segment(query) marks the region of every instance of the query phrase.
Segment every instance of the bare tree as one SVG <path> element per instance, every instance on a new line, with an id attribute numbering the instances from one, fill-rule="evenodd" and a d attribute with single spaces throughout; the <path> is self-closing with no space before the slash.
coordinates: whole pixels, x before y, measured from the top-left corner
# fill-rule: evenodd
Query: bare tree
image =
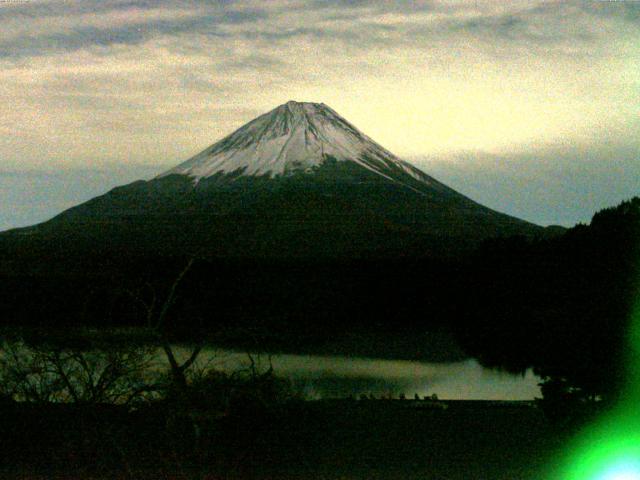
<path id="1" fill-rule="evenodd" d="M 149 381 L 149 374 L 153 356 L 150 349 L 132 345 L 113 348 L 83 350 L 53 345 L 30 345 L 22 341 L 4 341 L 0 350 L 0 393 L 16 400 L 33 402 L 100 403 L 126 404 L 142 398 L 156 388 Z"/>
<path id="2" fill-rule="evenodd" d="M 155 288 L 147 283 L 146 287 L 150 294 L 150 298 L 145 299 L 141 292 L 134 293 L 130 292 L 130 296 L 143 308 L 146 316 L 146 326 L 156 338 L 167 359 L 169 365 L 173 386 L 183 393 L 187 390 L 187 377 L 185 372 L 194 364 L 202 350 L 204 344 L 200 342 L 195 345 L 186 361 L 180 363 L 175 353 L 169 338 L 167 326 L 167 318 L 171 309 L 174 305 L 177 297 L 177 290 L 180 284 L 195 262 L 192 257 L 174 280 L 165 298 L 160 299 Z"/>

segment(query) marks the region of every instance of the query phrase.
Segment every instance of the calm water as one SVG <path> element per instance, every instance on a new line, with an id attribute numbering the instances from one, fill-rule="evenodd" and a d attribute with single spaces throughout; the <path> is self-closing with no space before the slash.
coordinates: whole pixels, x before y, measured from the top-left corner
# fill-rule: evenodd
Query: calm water
<path id="1" fill-rule="evenodd" d="M 541 396 L 537 383 L 541 380 L 529 370 L 524 376 L 512 375 L 483 368 L 474 360 L 452 363 L 425 363 L 410 361 L 384 360 L 335 356 L 322 356 L 278 354 L 270 357 L 276 374 L 287 378 L 311 398 L 331 398 L 372 393 L 377 396 L 387 394 L 397 396 L 402 392 L 408 397 L 436 394 L 443 399 L 484 399 L 529 400 Z M 250 363 L 247 354 L 220 350 L 204 350 L 199 359 L 199 365 L 208 364 L 213 367 L 229 372 L 248 367 Z M 259 367 L 268 368 L 269 356 L 264 354 L 253 356 Z M 186 358 L 188 350 L 177 348 L 177 354 Z"/>

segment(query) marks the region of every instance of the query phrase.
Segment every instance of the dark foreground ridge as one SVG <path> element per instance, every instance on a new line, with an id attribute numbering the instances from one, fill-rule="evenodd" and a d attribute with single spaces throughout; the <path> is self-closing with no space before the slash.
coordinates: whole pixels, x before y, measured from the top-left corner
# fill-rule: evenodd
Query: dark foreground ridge
<path id="1" fill-rule="evenodd" d="M 413 409 L 411 401 L 375 401 L 333 400 L 289 403 L 276 407 L 262 408 L 246 403 L 236 405 L 222 415 L 200 411 L 196 414 L 202 428 L 196 443 L 188 422 L 170 418 L 163 408 L 143 408 L 129 413 L 117 407 L 72 407 L 68 405 L 32 406 L 14 406 L 1 412 L 2 440 L 10 440 L 1 453 L 12 462 L 2 461 L 2 478 L 97 478 L 111 478 L 116 471 L 125 479 L 130 471 L 137 478 L 176 478 L 180 479 L 213 478 L 361 479 L 428 478 L 468 479 L 471 470 L 475 478 L 535 480 L 540 478 L 561 438 L 547 423 L 540 411 L 532 405 L 497 405 L 478 402 L 442 402 L 449 408 Z"/>

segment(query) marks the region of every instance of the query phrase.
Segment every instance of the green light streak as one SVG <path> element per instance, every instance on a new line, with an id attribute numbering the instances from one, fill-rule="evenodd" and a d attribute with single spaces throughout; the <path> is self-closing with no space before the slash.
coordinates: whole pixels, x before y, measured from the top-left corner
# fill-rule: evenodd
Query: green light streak
<path id="1" fill-rule="evenodd" d="M 602 422 L 588 433 L 581 437 L 581 441 L 574 450 L 574 454 L 570 456 L 570 462 L 569 467 L 561 477 L 565 480 L 640 480 L 640 434 L 638 430 L 640 426 L 637 422 L 630 424 L 626 422 L 624 418 L 619 418 L 609 422 Z"/>
<path id="2" fill-rule="evenodd" d="M 629 356 L 627 360 L 627 384 L 622 396 L 623 399 L 612 412 L 584 431 L 570 448 L 559 476 L 551 478 L 562 480 L 640 480 L 640 293 L 631 316 L 629 340 Z"/>

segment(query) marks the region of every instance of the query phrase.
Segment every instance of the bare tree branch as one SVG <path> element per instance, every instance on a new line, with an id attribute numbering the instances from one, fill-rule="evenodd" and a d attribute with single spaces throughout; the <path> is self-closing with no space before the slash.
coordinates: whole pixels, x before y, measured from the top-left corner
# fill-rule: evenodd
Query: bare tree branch
<path id="1" fill-rule="evenodd" d="M 188 359 L 179 367 L 182 372 L 183 370 L 183 372 L 189 368 L 195 361 L 202 350 L 202 345 L 200 344 L 201 345 L 197 345 L 193 351 Z"/>
<path id="2" fill-rule="evenodd" d="M 170 308 L 173 304 L 175 300 L 176 296 L 176 290 L 179 285 L 184 277 L 194 264 L 195 260 L 194 258 L 191 258 L 183 270 L 179 274 L 176 278 L 171 287 L 168 296 L 163 304 L 160 312 L 154 326 L 155 329 L 159 330 L 163 329 L 165 319 L 168 312 Z"/>

